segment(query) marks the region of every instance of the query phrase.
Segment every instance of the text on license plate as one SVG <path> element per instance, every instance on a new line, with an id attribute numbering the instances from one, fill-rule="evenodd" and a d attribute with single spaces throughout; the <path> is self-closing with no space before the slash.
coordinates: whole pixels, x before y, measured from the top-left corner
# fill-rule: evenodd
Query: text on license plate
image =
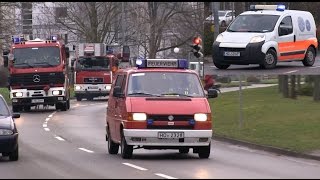
<path id="1" fill-rule="evenodd" d="M 184 138 L 184 132 L 158 132 L 158 138 L 161 139 L 173 139 L 180 138 Z"/>
<path id="2" fill-rule="evenodd" d="M 240 56 L 240 52 L 236 52 L 226 51 L 224 52 L 224 56 Z"/>
<path id="3" fill-rule="evenodd" d="M 32 99 L 31 102 L 34 103 L 44 103 L 44 99 Z"/>
<path id="4" fill-rule="evenodd" d="M 88 89 L 98 89 L 98 86 L 89 86 Z"/>

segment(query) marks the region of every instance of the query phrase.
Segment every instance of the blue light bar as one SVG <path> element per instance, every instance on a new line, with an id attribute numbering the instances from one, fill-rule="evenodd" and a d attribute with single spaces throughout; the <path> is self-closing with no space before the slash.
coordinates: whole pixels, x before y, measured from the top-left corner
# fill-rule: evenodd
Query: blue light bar
<path id="1" fill-rule="evenodd" d="M 188 69 L 189 65 L 187 60 L 185 59 L 137 59 L 136 61 L 136 65 L 139 69 L 146 68 L 167 68 L 184 69 Z"/>
<path id="2" fill-rule="evenodd" d="M 55 41 L 59 40 L 58 39 L 57 35 L 51 35 L 50 40 Z"/>
<path id="3" fill-rule="evenodd" d="M 18 44 L 25 40 L 23 36 L 12 36 L 12 41 L 14 44 Z"/>
<path id="4" fill-rule="evenodd" d="M 279 11 L 284 11 L 285 9 L 285 5 L 280 5 L 282 4 L 278 5 L 276 10 Z"/>

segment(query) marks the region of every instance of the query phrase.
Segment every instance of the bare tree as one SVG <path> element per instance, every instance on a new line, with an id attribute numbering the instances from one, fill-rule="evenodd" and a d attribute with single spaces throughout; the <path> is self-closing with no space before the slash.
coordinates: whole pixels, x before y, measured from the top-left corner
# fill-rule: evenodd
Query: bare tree
<path id="1" fill-rule="evenodd" d="M 314 77 L 314 84 L 313 97 L 314 101 L 319 102 L 320 102 L 320 75 L 316 75 L 312 76 Z"/>
<path id="2" fill-rule="evenodd" d="M 288 98 L 289 96 L 289 90 L 288 79 L 288 75 L 280 75 L 284 77 L 281 78 L 283 78 L 282 83 L 282 93 L 284 98 Z"/>
<path id="3" fill-rule="evenodd" d="M 290 88 L 291 86 L 290 91 L 290 98 L 292 99 L 296 99 L 297 98 L 296 89 L 296 75 L 291 75 L 290 78 Z"/>

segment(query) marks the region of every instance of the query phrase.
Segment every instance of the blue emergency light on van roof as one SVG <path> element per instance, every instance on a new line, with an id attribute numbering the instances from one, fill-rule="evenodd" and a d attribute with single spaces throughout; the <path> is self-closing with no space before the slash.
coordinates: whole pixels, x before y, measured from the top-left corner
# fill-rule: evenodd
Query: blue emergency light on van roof
<path id="1" fill-rule="evenodd" d="M 50 40 L 55 41 L 57 41 L 58 38 L 57 35 L 51 35 Z"/>
<path id="2" fill-rule="evenodd" d="M 139 69 L 146 68 L 169 68 L 184 69 L 188 69 L 189 65 L 188 66 L 188 61 L 185 59 L 137 59 L 136 61 L 136 65 Z"/>
<path id="3" fill-rule="evenodd" d="M 14 44 L 18 44 L 24 41 L 25 40 L 23 36 L 12 36 L 12 41 Z"/>
<path id="4" fill-rule="evenodd" d="M 250 5 L 250 10 L 256 11 L 259 10 L 271 10 L 284 11 L 286 9 L 285 5 L 281 4 L 277 5 Z"/>

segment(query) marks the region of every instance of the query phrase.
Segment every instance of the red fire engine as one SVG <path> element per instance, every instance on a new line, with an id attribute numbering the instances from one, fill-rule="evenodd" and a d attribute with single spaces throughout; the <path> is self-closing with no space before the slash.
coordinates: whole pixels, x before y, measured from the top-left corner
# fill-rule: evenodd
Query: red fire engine
<path id="1" fill-rule="evenodd" d="M 118 61 L 117 57 L 113 54 L 107 54 L 105 44 L 101 43 L 80 43 L 78 47 L 77 57 L 72 60 L 72 68 L 74 71 L 74 78 L 75 82 L 74 87 L 75 95 L 77 100 L 80 101 L 84 98 L 88 100 L 93 100 L 94 97 L 104 96 L 108 96 L 111 86 L 113 78 L 113 74 L 118 68 Z"/>
<path id="2" fill-rule="evenodd" d="M 69 48 L 65 46 L 64 41 L 57 36 L 52 36 L 47 40 L 42 40 L 38 38 L 32 40 L 28 40 L 21 36 L 13 36 L 12 39 L 13 44 L 10 51 L 4 52 L 4 65 L 9 68 L 9 81 L 10 97 L 12 101 L 12 108 L 13 112 L 18 112 L 23 110 L 28 111 L 30 110 L 32 106 L 36 106 L 41 104 L 47 106 L 47 105 L 54 106 L 58 109 L 65 111 L 70 108 L 70 92 L 68 72 L 68 68 Z"/>

